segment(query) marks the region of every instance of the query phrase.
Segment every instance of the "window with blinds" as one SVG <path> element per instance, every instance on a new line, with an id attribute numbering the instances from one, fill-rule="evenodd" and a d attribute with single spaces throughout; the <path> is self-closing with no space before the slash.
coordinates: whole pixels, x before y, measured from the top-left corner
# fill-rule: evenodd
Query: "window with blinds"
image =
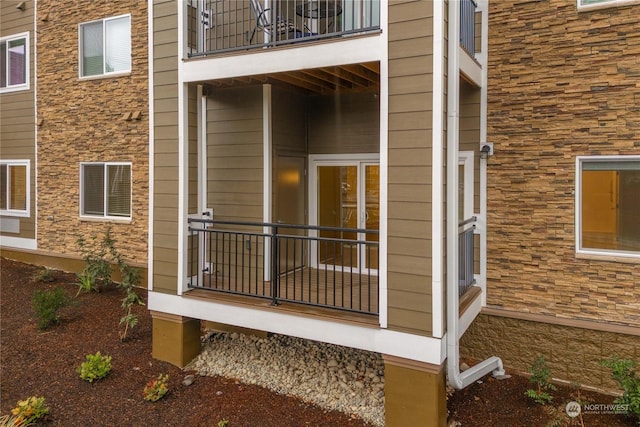
<path id="1" fill-rule="evenodd" d="M 80 58 L 80 77 L 87 77 L 114 74 L 131 71 L 131 15 L 124 15 L 81 24 L 79 28 Z"/>
<path id="2" fill-rule="evenodd" d="M 21 34 L 0 38 L 0 92 L 5 92 L 17 90 L 29 89 L 29 63 L 28 59 L 29 37 L 28 33 Z"/>
<path id="3" fill-rule="evenodd" d="M 131 163 L 82 163 L 81 168 L 81 215 L 86 216 L 110 218 L 131 218 Z"/>
<path id="4" fill-rule="evenodd" d="M 10 216 L 27 216 L 29 213 L 29 199 L 30 195 L 29 180 L 29 160 L 11 160 L 9 161 L 0 161 L 0 214 Z"/>

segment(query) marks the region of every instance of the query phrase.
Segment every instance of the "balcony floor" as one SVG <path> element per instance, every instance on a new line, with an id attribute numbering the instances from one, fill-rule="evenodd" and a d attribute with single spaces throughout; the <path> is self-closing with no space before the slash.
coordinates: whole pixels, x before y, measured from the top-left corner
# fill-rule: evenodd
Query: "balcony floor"
<path id="1" fill-rule="evenodd" d="M 374 276 L 368 277 L 355 274 L 351 275 L 345 274 L 344 279 L 352 277 L 354 282 L 362 280 L 362 284 L 343 283 L 343 277 L 340 271 L 306 268 L 281 275 L 279 288 L 280 300 L 277 306 L 271 305 L 271 283 L 266 282 L 256 290 L 254 284 L 248 293 L 246 284 L 243 293 L 242 284 L 222 278 L 205 275 L 203 281 L 206 286 L 188 291 L 184 296 L 200 298 L 254 308 L 293 312 L 301 314 L 356 322 L 374 326 L 378 326 L 378 278 Z M 372 314 L 357 313 L 336 309 L 333 305 L 360 310 L 371 310 Z M 371 307 L 366 306 L 371 297 Z M 372 283 L 364 283 L 368 279 Z"/>

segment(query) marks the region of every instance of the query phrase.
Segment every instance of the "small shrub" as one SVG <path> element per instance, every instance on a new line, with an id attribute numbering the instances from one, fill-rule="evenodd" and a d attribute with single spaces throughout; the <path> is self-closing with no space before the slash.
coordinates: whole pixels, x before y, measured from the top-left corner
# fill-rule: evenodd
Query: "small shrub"
<path id="1" fill-rule="evenodd" d="M 62 288 L 56 287 L 55 289 L 48 291 L 36 290 L 33 297 L 33 306 L 39 320 L 39 328 L 43 330 L 48 328 L 52 325 L 60 322 L 59 310 L 70 304 L 70 300 L 64 293 Z"/>
<path id="2" fill-rule="evenodd" d="M 217 427 L 227 427 L 229 423 L 229 420 L 227 419 L 221 419 L 223 420 L 219 420 L 217 424 Z"/>
<path id="3" fill-rule="evenodd" d="M 627 359 L 620 359 L 614 356 L 610 359 L 605 360 L 601 362 L 603 366 L 612 370 L 612 377 L 616 380 L 623 390 L 623 395 L 615 399 L 615 404 L 628 405 L 628 415 L 636 418 L 640 421 L 640 375 L 634 370 L 637 365 L 635 361 Z"/>
<path id="4" fill-rule="evenodd" d="M 35 280 L 39 282 L 45 282 L 49 283 L 54 281 L 55 279 L 53 274 L 53 270 L 48 268 L 44 267 L 37 272 L 35 276 Z"/>
<path id="5" fill-rule="evenodd" d="M 167 374 L 160 374 L 157 379 L 149 381 L 144 388 L 143 393 L 144 399 L 151 402 L 155 402 L 161 399 L 168 391 L 168 387 L 167 382 L 169 378 Z"/>
<path id="6" fill-rule="evenodd" d="M 556 390 L 556 386 L 550 382 L 551 375 L 550 370 L 547 366 L 543 355 L 537 358 L 529 371 L 532 375 L 528 380 L 537 387 L 534 389 L 528 389 L 525 393 L 526 396 L 532 399 L 537 403 L 543 405 L 551 402 L 553 398 L 549 392 Z"/>
<path id="7" fill-rule="evenodd" d="M 85 268 L 82 273 L 77 275 L 78 280 L 77 285 L 78 283 L 78 291 L 76 297 L 82 292 L 88 293 L 92 291 L 98 291 L 98 287 L 96 281 L 95 275 L 87 268 Z"/>
<path id="8" fill-rule="evenodd" d="M 40 397 L 32 396 L 24 400 L 18 402 L 16 407 L 12 409 L 12 415 L 15 416 L 16 426 L 26 426 L 44 417 L 49 411 L 49 409 L 45 403 L 45 397 Z"/>
<path id="9" fill-rule="evenodd" d="M 102 355 L 99 351 L 94 355 L 86 355 L 86 361 L 82 363 L 77 369 L 77 371 L 82 379 L 91 383 L 96 380 L 99 380 L 107 376 L 111 370 L 111 356 Z"/>

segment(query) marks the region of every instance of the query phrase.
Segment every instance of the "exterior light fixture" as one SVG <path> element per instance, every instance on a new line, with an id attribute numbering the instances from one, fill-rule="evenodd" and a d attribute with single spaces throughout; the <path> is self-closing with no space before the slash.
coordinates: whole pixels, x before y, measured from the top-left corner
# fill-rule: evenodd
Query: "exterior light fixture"
<path id="1" fill-rule="evenodd" d="M 493 144 L 491 143 L 485 143 L 481 144 L 480 154 L 480 158 L 485 160 L 489 158 L 489 157 L 493 155 Z"/>
<path id="2" fill-rule="evenodd" d="M 16 9 L 23 11 L 25 11 L 26 7 L 26 5 L 25 1 L 22 1 L 17 4 Z"/>

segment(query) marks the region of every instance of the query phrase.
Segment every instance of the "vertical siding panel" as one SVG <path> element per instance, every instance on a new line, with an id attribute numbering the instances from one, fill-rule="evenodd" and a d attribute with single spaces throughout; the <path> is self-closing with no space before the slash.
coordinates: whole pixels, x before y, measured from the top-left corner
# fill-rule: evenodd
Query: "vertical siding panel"
<path id="1" fill-rule="evenodd" d="M 390 242 L 404 242 L 403 245 L 390 244 L 388 248 L 388 328 L 429 336 L 432 330 L 431 273 L 431 229 L 431 180 L 431 161 L 432 140 L 431 136 L 432 122 L 433 7 L 432 2 L 389 3 L 389 201 L 388 236 Z M 405 254 L 404 245 L 421 249 L 411 255 Z M 427 164 L 415 159 L 424 159 Z"/>
<path id="2" fill-rule="evenodd" d="M 0 94 L 0 142 L 1 152 L 0 156 L 2 160 L 13 159 L 30 160 L 30 217 L 11 217 L 11 221 L 19 221 L 19 233 L 0 232 L 2 236 L 35 239 L 36 186 L 35 171 L 35 110 L 34 79 L 34 6 L 32 1 L 28 1 L 24 11 L 16 10 L 16 2 L 0 1 L 0 37 L 29 32 L 29 59 L 30 89 Z"/>
<path id="3" fill-rule="evenodd" d="M 153 19 L 154 23 L 154 107 L 154 128 L 155 136 L 154 155 L 155 163 L 154 200 L 174 201 L 174 203 L 154 203 L 154 222 L 153 226 L 154 238 L 154 258 L 153 287 L 156 292 L 176 293 L 178 249 L 178 202 L 178 95 L 177 91 L 178 47 L 176 41 L 178 37 L 177 31 L 178 25 L 177 6 L 176 2 L 154 2 Z M 156 82 L 156 76 L 162 84 Z"/>

